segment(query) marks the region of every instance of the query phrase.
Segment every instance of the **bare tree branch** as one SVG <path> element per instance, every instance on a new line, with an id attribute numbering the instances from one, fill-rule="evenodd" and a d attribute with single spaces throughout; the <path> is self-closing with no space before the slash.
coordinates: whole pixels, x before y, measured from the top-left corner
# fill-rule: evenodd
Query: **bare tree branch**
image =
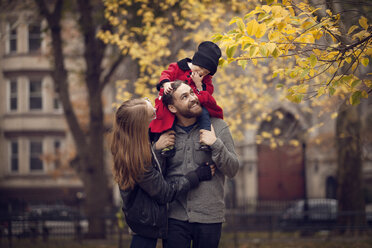
<path id="1" fill-rule="evenodd" d="M 110 82 L 111 78 L 120 64 L 121 64 L 126 56 L 127 55 L 120 54 L 118 57 L 111 66 L 109 71 L 104 77 L 100 84 L 100 90 L 104 90 L 102 89 Z"/>

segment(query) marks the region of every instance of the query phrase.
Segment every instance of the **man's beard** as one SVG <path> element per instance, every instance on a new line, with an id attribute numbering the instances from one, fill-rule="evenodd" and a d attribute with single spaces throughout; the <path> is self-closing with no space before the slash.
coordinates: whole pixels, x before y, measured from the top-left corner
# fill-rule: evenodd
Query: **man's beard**
<path id="1" fill-rule="evenodd" d="M 202 112 L 202 109 L 198 101 L 194 101 L 189 104 L 187 109 L 179 109 L 178 111 L 183 117 L 188 118 L 192 118 L 200 116 Z M 198 105 L 193 107 L 194 104 L 196 104 Z"/>

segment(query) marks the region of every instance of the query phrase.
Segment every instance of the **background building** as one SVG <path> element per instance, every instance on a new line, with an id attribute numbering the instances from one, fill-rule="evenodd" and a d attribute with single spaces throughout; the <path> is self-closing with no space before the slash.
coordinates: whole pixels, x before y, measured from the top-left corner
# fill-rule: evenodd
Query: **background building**
<path id="1" fill-rule="evenodd" d="M 19 10 L 1 16 L 0 23 L 0 153 L 0 192 L 2 207 L 16 206 L 19 202 L 36 203 L 72 203 L 77 200 L 78 193 L 82 191 L 82 182 L 70 166 L 75 154 L 74 143 L 65 120 L 62 107 L 58 98 L 51 75 L 52 58 L 48 47 L 50 40 L 43 30 L 46 24 L 36 15 L 36 11 L 30 10 Z M 79 85 L 79 70 L 84 69 L 78 55 L 82 53 L 78 37 L 74 36 L 76 26 L 73 20 L 66 18 L 63 25 L 69 27 L 70 43 L 65 45 L 65 52 L 69 55 L 66 64 L 69 71 L 70 89 L 75 108 L 83 126 L 86 113 L 84 102 L 85 90 Z M 107 122 L 111 122 L 112 104 L 114 92 L 110 84 L 104 92 L 106 105 L 105 111 Z"/>
<path id="2" fill-rule="evenodd" d="M 2 207 L 6 208 L 13 202 L 56 202 L 74 203 L 82 190 L 82 183 L 70 165 L 74 157 L 74 144 L 63 115 L 63 110 L 56 94 L 51 74 L 51 58 L 48 47 L 49 37 L 42 31 L 46 24 L 31 10 L 20 10 L 2 16 L 0 20 L 0 138 L 0 192 Z M 313 132 L 306 134 L 315 121 L 316 117 L 303 113 L 291 103 L 275 102 L 271 116 L 271 120 L 258 123 L 259 129 L 246 132 L 245 140 L 236 144 L 241 162 L 241 167 L 235 179 L 227 181 L 227 202 L 230 207 L 241 206 L 251 201 L 293 200 L 306 197 L 313 198 L 336 198 L 336 152 L 334 146 L 335 121 L 331 119 Z M 66 65 L 69 70 L 70 89 L 76 102 L 76 109 L 81 111 L 81 123 L 84 124 L 84 103 L 79 100 L 84 99 L 85 91 L 79 85 L 79 70 L 85 69 L 79 58 L 82 52 L 79 39 L 74 32 L 75 24 L 73 19 L 66 18 L 63 24 L 69 27 L 69 43 L 65 47 L 65 52 L 69 54 Z M 255 136 L 263 131 L 270 132 L 280 127 L 282 136 L 299 140 L 299 146 L 286 145 L 273 150 L 265 142 L 258 144 Z M 371 145 L 368 135 L 363 135 L 367 138 L 364 143 L 363 151 L 366 198 L 371 197 L 372 180 Z M 371 100 L 362 102 L 361 107 L 364 134 L 370 134 L 369 128 L 372 124 Z M 114 100 L 114 87 L 110 84 L 104 92 L 106 106 L 105 111 L 108 126 L 111 121 L 112 107 Z M 117 192 L 115 204 L 120 204 Z M 319 137 L 323 139 L 317 142 Z"/>

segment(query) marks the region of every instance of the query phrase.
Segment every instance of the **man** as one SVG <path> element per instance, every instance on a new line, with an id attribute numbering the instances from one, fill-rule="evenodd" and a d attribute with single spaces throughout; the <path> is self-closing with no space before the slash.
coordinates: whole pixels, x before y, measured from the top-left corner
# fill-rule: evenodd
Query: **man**
<path id="1" fill-rule="evenodd" d="M 181 196 L 169 205 L 168 239 L 164 241 L 164 246 L 171 248 L 190 247 L 191 241 L 194 247 L 218 247 L 221 234 L 222 221 L 224 223 L 224 186 L 225 176 L 231 178 L 235 176 L 239 167 L 239 162 L 236 154 L 234 150 L 234 144 L 227 124 L 221 119 L 215 118 L 211 118 L 212 130 L 200 130 L 197 121 L 197 117 L 201 114 L 202 110 L 197 97 L 191 87 L 181 81 L 176 81 L 171 84 L 172 92 L 163 96 L 163 103 L 176 117 L 173 129 L 175 131 L 169 131 L 154 145 L 157 147 L 174 144 L 176 148 L 175 155 L 166 159 L 166 176 L 167 180 L 183 175 L 199 166 L 204 166 L 207 164 L 216 164 L 216 171 L 211 181 L 201 183 L 199 187 Z M 201 151 L 198 144 L 203 143 L 210 146 L 211 151 Z"/>

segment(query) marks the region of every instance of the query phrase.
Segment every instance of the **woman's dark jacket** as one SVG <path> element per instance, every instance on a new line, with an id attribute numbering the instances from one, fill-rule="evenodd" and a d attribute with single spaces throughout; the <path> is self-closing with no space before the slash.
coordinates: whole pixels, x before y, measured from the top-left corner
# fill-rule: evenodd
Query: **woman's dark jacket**
<path id="1" fill-rule="evenodd" d="M 157 167 L 153 157 L 153 163 L 144 174 L 140 182 L 137 183 L 133 189 L 120 190 L 121 197 L 123 202 L 122 209 L 126 217 L 129 213 L 131 218 L 126 218 L 127 225 L 134 227 L 136 234 L 152 238 L 165 238 L 167 234 L 167 203 L 172 201 L 180 195 L 187 192 L 192 188 L 197 186 L 199 182 L 198 176 L 195 173 L 180 177 L 170 182 L 166 182 L 162 174 Z M 155 208 L 153 204 L 148 202 L 140 203 L 144 206 L 130 206 L 139 188 L 140 188 L 146 193 L 158 204 Z"/>

